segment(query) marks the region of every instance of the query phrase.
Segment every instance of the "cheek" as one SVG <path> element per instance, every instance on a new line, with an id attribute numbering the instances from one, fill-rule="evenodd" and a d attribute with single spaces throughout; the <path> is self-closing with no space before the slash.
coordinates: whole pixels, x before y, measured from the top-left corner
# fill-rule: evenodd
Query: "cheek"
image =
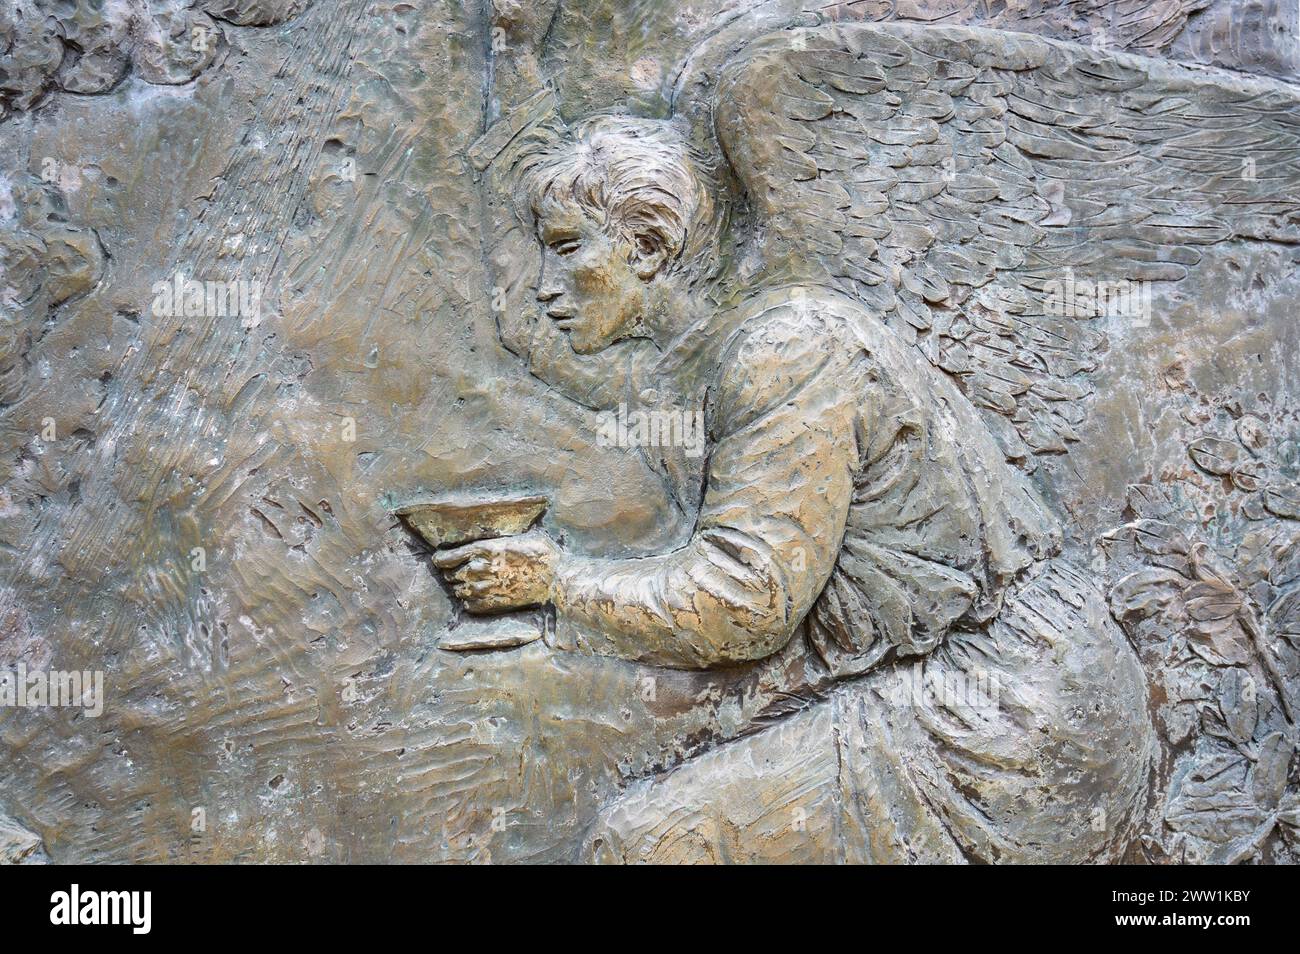
<path id="1" fill-rule="evenodd" d="M 593 258 L 576 263 L 573 272 L 574 287 L 588 297 L 606 297 L 616 286 L 610 264 L 604 257 L 598 258 Z"/>
<path id="2" fill-rule="evenodd" d="M 593 282 L 609 292 L 624 292 L 640 283 L 631 263 L 626 249 L 615 246 L 603 248 L 599 254 L 592 254 L 590 262 Z"/>

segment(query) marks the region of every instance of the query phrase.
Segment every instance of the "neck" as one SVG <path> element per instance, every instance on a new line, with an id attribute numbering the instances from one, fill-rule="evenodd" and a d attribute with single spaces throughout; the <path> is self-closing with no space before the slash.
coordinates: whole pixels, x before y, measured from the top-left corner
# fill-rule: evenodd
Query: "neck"
<path id="1" fill-rule="evenodd" d="M 669 349 L 681 334 L 695 323 L 698 315 L 698 296 L 693 296 L 682 284 L 668 279 L 660 279 L 649 286 L 646 293 L 646 301 L 641 323 L 644 334 L 661 352 Z"/>

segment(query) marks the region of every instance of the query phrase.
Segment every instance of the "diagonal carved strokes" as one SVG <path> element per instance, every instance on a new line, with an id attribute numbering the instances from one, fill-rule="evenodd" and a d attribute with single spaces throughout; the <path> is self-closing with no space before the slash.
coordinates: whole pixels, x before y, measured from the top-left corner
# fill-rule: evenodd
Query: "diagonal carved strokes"
<path id="1" fill-rule="evenodd" d="M 815 247 L 830 261 L 826 279 L 869 304 L 933 363 L 954 375 L 973 402 L 985 411 L 1009 458 L 1030 467 L 1036 454 L 1064 453 L 1077 438 L 1097 354 L 1105 348 L 1103 307 L 1063 315 L 1051 308 L 1046 294 L 1067 280 L 1081 282 L 1178 282 L 1200 259 L 1197 247 L 1238 238 L 1290 243 L 1300 238 L 1299 97 L 1281 83 L 1205 77 L 1180 67 L 1033 38 L 956 28 L 840 24 L 779 33 L 753 43 L 726 67 L 718 132 L 762 220 L 792 247 Z"/>

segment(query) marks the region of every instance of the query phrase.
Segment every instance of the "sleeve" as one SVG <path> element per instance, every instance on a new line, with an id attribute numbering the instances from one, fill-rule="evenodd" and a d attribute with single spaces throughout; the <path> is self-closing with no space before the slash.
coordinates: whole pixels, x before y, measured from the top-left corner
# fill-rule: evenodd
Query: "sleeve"
<path id="1" fill-rule="evenodd" d="M 725 355 L 710 428 L 714 439 L 707 469 L 705 494 L 697 525 L 687 545 L 674 552 L 642 558 L 611 560 L 565 558 L 558 570 L 554 589 L 557 623 L 575 627 L 590 652 L 681 668 L 706 668 L 762 658 L 784 647 L 824 586 L 834 566 L 849 509 L 858 450 L 854 359 L 826 330 L 793 320 L 770 322 L 737 338 Z"/>

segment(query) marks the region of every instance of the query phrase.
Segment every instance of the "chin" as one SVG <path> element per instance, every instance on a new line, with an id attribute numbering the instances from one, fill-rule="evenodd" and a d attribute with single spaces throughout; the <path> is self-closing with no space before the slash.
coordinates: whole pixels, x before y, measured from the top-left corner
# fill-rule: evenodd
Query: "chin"
<path id="1" fill-rule="evenodd" d="M 605 339 L 592 339 L 570 332 L 570 346 L 575 353 L 582 355 L 589 355 L 597 353 L 609 347 L 612 342 Z"/>

